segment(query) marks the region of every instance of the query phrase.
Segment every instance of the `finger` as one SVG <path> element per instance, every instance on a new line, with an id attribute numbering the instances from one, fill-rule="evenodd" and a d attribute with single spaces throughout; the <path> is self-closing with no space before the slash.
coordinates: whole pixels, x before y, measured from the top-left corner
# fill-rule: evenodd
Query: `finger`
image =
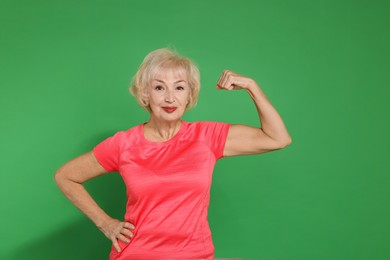
<path id="1" fill-rule="evenodd" d="M 116 238 L 113 238 L 112 241 L 114 247 L 118 253 L 122 251 L 121 250 L 118 243 Z"/>
<path id="2" fill-rule="evenodd" d="M 234 88 L 234 84 L 236 80 L 235 74 L 233 72 L 229 71 L 228 72 L 224 80 L 225 80 L 223 84 L 224 84 L 226 90 L 233 90 Z"/>
<path id="3" fill-rule="evenodd" d="M 121 234 L 119 234 L 117 235 L 117 239 L 118 239 L 126 243 L 129 243 L 130 241 L 130 239 Z"/>
<path id="4" fill-rule="evenodd" d="M 230 71 L 226 70 L 223 72 L 223 76 L 221 80 L 221 86 L 224 88 L 226 88 L 226 81 L 227 81 L 229 77 Z"/>
<path id="5" fill-rule="evenodd" d="M 234 88 L 234 76 L 233 76 L 230 74 L 229 74 L 224 83 L 225 89 L 230 91 L 231 90 Z"/>
<path id="6" fill-rule="evenodd" d="M 128 228 L 132 230 L 136 229 L 134 228 L 136 227 L 132 224 L 128 222 L 124 222 L 123 227 Z"/>
<path id="7" fill-rule="evenodd" d="M 122 234 L 127 236 L 131 238 L 133 237 L 133 233 L 127 229 L 122 229 L 121 232 Z"/>
<path id="8" fill-rule="evenodd" d="M 221 82 L 222 84 L 222 79 L 223 75 L 221 75 L 217 82 L 217 84 L 216 88 L 219 89 L 223 89 L 222 86 Z"/>
<path id="9" fill-rule="evenodd" d="M 219 78 L 217 82 L 217 87 L 218 85 L 219 89 L 223 89 L 224 87 L 223 88 L 223 83 L 226 77 L 226 75 L 228 71 L 226 70 L 224 70 Z"/>

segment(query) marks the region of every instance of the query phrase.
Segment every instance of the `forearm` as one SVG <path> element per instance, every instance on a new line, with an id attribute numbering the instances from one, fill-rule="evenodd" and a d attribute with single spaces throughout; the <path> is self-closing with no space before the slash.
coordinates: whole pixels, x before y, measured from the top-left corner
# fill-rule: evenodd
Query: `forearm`
<path id="1" fill-rule="evenodd" d="M 101 229 L 103 225 L 109 221 L 112 218 L 106 214 L 99 206 L 83 186 L 82 184 L 66 179 L 56 175 L 55 181 L 62 192 L 78 209 L 82 212 L 100 229 Z"/>
<path id="2" fill-rule="evenodd" d="M 56 171 L 54 178 L 56 183 L 65 196 L 97 226 L 105 235 L 108 238 L 112 241 L 114 246 L 119 253 L 121 250 L 117 241 L 120 240 L 127 243 L 133 236 L 132 230 L 136 227 L 130 223 L 120 221 L 109 216 L 99 206 L 83 186 L 82 184 L 89 180 L 107 173 L 108 172 L 97 160 L 92 150 L 68 162 Z"/>
<path id="3" fill-rule="evenodd" d="M 285 144 L 291 143 L 291 138 L 283 121 L 281 117 L 277 111 L 273 106 L 259 86 L 254 82 L 247 89 L 247 91 L 253 100 L 258 112 L 259 117 L 262 131 L 271 138 L 276 141 Z"/>

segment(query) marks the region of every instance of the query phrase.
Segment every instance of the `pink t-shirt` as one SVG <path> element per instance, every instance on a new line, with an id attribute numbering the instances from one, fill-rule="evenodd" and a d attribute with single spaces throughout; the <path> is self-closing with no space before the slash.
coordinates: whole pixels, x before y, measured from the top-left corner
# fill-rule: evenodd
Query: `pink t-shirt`
<path id="1" fill-rule="evenodd" d="M 214 259 L 214 249 L 210 230 L 207 219 L 213 168 L 217 160 L 223 156 L 223 151 L 230 124 L 211 122 L 197 122 L 191 123 L 183 121 L 180 129 L 174 137 L 165 142 L 151 142 L 144 138 L 143 131 L 143 124 L 125 131 L 119 132 L 100 143 L 93 150 L 97 159 L 106 170 L 120 172 L 126 186 L 128 199 L 126 209 L 125 220 L 135 225 L 134 236 L 129 244 L 119 241 L 122 250 L 119 254 L 113 247 L 110 254 L 110 259 L 192 259 L 197 258 Z"/>

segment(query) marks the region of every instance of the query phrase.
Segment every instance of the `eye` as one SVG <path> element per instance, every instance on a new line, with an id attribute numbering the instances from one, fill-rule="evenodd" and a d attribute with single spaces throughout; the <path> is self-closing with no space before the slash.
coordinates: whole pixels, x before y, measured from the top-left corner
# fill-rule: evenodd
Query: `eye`
<path id="1" fill-rule="evenodd" d="M 176 89 L 179 90 L 184 90 L 184 87 L 182 86 L 177 86 Z"/>
<path id="2" fill-rule="evenodd" d="M 154 87 L 154 89 L 159 91 L 164 89 L 163 88 L 161 85 L 158 85 Z"/>

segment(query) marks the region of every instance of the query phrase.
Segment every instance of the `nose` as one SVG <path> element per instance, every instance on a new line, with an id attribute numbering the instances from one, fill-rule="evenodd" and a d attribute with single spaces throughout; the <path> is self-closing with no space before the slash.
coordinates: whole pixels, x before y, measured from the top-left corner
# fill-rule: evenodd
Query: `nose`
<path id="1" fill-rule="evenodd" d="M 173 103 L 175 100 L 174 93 L 172 91 L 168 90 L 166 93 L 165 98 L 165 102 L 169 103 Z"/>

